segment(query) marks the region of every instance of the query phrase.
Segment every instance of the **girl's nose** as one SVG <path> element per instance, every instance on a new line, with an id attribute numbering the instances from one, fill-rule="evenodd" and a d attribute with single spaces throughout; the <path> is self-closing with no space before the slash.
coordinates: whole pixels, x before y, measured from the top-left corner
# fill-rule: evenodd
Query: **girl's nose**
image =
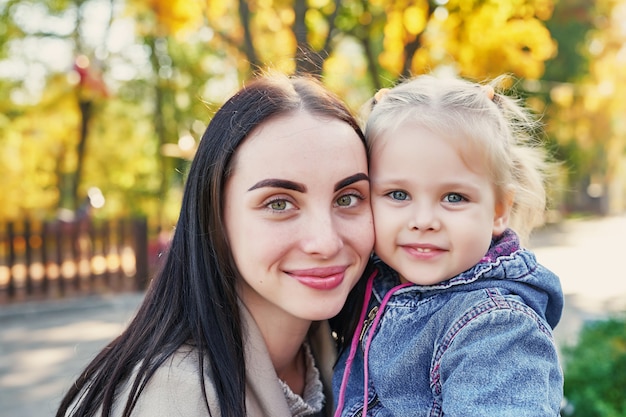
<path id="1" fill-rule="evenodd" d="M 426 231 L 431 230 L 438 230 L 440 227 L 440 222 L 438 218 L 436 210 L 433 208 L 424 204 L 423 204 L 415 208 L 409 220 L 408 225 L 409 229 L 414 230 Z"/>

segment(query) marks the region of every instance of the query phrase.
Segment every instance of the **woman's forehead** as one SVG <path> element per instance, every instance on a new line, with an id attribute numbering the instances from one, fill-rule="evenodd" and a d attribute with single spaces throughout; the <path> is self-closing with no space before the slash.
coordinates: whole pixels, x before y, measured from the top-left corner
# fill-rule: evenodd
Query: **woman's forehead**
<path id="1" fill-rule="evenodd" d="M 284 117 L 273 118 L 257 128 L 241 145 L 235 154 L 233 174 L 260 176 L 292 177 L 298 175 L 307 177 L 319 175 L 322 170 L 339 172 L 360 170 L 367 172 L 367 163 L 364 145 L 358 135 L 350 125 L 338 119 L 321 118 L 305 113 L 299 113 Z"/>

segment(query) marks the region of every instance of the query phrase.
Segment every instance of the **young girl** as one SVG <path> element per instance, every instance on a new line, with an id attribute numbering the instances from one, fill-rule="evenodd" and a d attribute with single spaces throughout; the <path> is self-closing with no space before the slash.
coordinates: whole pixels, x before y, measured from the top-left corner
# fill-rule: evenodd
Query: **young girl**
<path id="1" fill-rule="evenodd" d="M 339 334 L 345 348 L 335 371 L 333 384 L 338 400 L 336 416 L 559 416 L 563 379 L 552 331 L 561 316 L 563 298 L 558 277 L 537 263 L 535 256 L 519 243 L 542 218 L 545 202 L 543 179 L 545 155 L 531 142 L 535 124 L 526 111 L 513 99 L 497 93 L 491 85 L 483 86 L 458 79 L 441 79 L 425 75 L 377 94 L 365 130 L 370 153 L 371 196 L 375 230 L 375 272 L 368 282 L 364 304 L 354 336 Z"/>

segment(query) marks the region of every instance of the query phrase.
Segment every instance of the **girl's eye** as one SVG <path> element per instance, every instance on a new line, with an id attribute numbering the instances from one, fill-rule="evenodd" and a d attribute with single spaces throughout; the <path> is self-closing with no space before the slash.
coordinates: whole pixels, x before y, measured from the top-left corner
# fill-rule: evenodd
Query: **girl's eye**
<path id="1" fill-rule="evenodd" d="M 402 201 L 410 199 L 407 193 L 403 191 L 396 190 L 389 193 L 387 195 L 394 200 Z"/>
<path id="2" fill-rule="evenodd" d="M 268 208 L 274 211 L 284 211 L 292 207 L 294 205 L 293 204 L 284 199 L 279 199 L 271 201 L 267 204 Z"/>
<path id="3" fill-rule="evenodd" d="M 350 207 L 355 205 L 360 201 L 364 199 L 361 195 L 355 194 L 345 194 L 341 196 L 336 200 L 336 202 L 337 206 L 344 207 Z"/>
<path id="4" fill-rule="evenodd" d="M 461 202 L 466 201 L 465 196 L 464 198 L 461 194 L 455 193 L 450 193 L 446 195 L 445 195 L 443 200 L 446 202 L 451 203 L 457 203 Z"/>

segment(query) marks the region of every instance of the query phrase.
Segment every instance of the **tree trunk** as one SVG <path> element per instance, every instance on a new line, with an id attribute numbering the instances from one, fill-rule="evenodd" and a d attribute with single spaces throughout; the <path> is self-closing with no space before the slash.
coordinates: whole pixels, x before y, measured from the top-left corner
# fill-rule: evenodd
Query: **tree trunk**
<path id="1" fill-rule="evenodd" d="M 245 0 L 239 0 L 239 14 L 244 33 L 244 50 L 251 67 L 254 72 L 258 71 L 261 67 L 261 63 L 256 53 L 252 39 L 250 24 L 251 17 L 250 14 L 250 10 L 248 6 L 248 2 Z"/>
<path id="2" fill-rule="evenodd" d="M 93 102 L 90 100 L 79 99 L 79 109 L 81 118 L 80 122 L 79 139 L 76 150 L 77 156 L 77 163 L 73 181 L 71 187 L 71 209 L 76 210 L 78 209 L 81 201 L 78 196 L 78 189 L 82 180 L 85 152 L 89 131 L 89 123 L 92 116 Z"/>

